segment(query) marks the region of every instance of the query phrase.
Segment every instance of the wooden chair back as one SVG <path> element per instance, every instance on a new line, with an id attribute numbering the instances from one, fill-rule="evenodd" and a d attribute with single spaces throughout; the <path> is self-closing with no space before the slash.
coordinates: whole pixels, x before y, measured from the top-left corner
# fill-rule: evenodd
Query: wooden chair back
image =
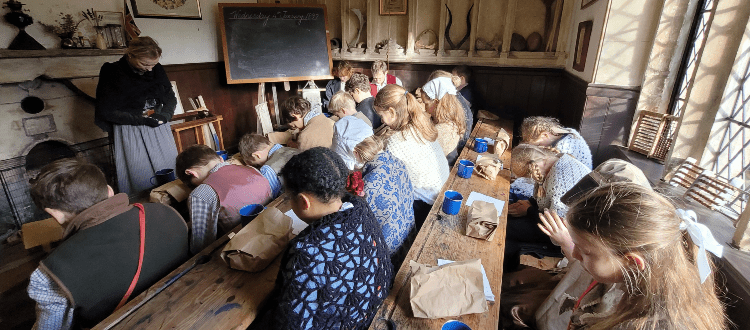
<path id="1" fill-rule="evenodd" d="M 689 156 L 675 171 L 669 180 L 669 184 L 673 186 L 678 187 L 689 188 L 695 181 L 705 170 L 696 164 L 697 160 Z"/>
<path id="2" fill-rule="evenodd" d="M 739 188 L 735 187 L 726 179 L 718 176 L 714 173 L 710 171 L 703 171 L 696 179 L 693 183 L 687 190 L 684 196 L 688 199 L 693 200 L 713 210 L 717 210 L 734 200 L 739 196 L 740 192 Z"/>
<path id="3" fill-rule="evenodd" d="M 649 111 L 640 111 L 636 127 L 628 148 L 633 151 L 646 155 L 650 158 L 663 162 L 666 158 L 674 140 L 674 134 L 677 123 L 677 117 L 666 114 Z"/>

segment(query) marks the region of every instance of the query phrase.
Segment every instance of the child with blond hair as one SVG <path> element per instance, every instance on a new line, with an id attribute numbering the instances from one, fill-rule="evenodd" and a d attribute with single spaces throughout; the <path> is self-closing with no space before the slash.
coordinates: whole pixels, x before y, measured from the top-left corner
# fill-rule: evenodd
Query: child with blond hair
<path id="1" fill-rule="evenodd" d="M 514 148 L 511 158 L 511 171 L 518 177 L 530 177 L 535 183 L 534 196 L 528 200 L 522 200 L 508 205 L 508 217 L 504 265 L 504 271 L 508 272 L 516 270 L 520 263 L 520 254 L 532 254 L 556 256 L 560 256 L 560 248 L 553 245 L 548 237 L 536 226 L 539 222 L 538 213 L 546 209 L 553 211 L 564 217 L 569 207 L 560 199 L 582 178 L 591 172 L 589 168 L 568 154 L 560 153 L 555 150 L 526 144 L 521 144 Z"/>
<path id="2" fill-rule="evenodd" d="M 353 170 L 357 162 L 354 156 L 354 149 L 356 145 L 366 138 L 373 135 L 373 131 L 369 121 L 365 116 L 355 110 L 355 102 L 351 95 L 345 92 L 338 92 L 332 99 L 330 105 L 331 113 L 341 118 L 335 122 L 333 140 L 331 148 L 343 159 L 349 170 Z"/>
<path id="3" fill-rule="evenodd" d="M 437 139 L 438 133 L 429 117 L 421 108 L 416 98 L 402 87 L 397 85 L 388 85 L 381 90 L 375 100 L 374 108 L 388 129 L 378 133 L 385 138 L 386 150 L 405 163 L 413 184 L 415 199 L 415 217 L 418 224 L 423 221 L 448 178 L 450 172 L 447 160 Z"/>
<path id="4" fill-rule="evenodd" d="M 631 183 L 615 183 L 595 189 L 572 205 L 564 221 L 555 214 L 546 216 L 544 221 L 551 221 L 568 232 L 573 244 L 571 254 L 594 279 L 579 297 L 569 297 L 570 303 L 560 304 L 573 311 L 567 329 L 617 329 L 637 329 L 694 330 L 727 329 L 727 324 L 723 306 L 718 296 L 712 273 L 713 266 L 707 254 L 709 250 L 721 258 L 723 246 L 716 242 L 706 226 L 698 223 L 694 212 L 676 209 L 667 199 L 647 188 Z"/>
<path id="5" fill-rule="evenodd" d="M 572 128 L 564 128 L 555 117 L 532 116 L 524 119 L 521 128 L 521 132 L 522 142 L 538 146 L 547 147 L 553 147 L 563 153 L 569 154 L 590 168 L 592 168 L 592 156 L 590 148 L 579 132 Z"/>

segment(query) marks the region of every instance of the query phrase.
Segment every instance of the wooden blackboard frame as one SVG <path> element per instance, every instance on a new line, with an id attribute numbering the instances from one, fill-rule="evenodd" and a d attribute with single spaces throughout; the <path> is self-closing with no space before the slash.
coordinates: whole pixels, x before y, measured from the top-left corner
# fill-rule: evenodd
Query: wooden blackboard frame
<path id="1" fill-rule="evenodd" d="M 323 4 L 315 5 L 282 4 L 248 3 L 218 3 L 219 15 L 219 24 L 221 33 L 223 53 L 227 82 L 229 84 L 256 83 L 274 82 L 297 81 L 333 79 L 333 75 L 329 73 L 333 70 L 329 31 L 328 26 L 327 7 Z M 290 8 L 323 8 L 326 40 L 326 45 L 328 57 L 329 75 L 313 76 L 281 77 L 258 78 L 250 79 L 233 79 L 230 70 L 229 53 L 228 51 L 224 11 L 225 6 L 231 8 L 235 7 Z"/>

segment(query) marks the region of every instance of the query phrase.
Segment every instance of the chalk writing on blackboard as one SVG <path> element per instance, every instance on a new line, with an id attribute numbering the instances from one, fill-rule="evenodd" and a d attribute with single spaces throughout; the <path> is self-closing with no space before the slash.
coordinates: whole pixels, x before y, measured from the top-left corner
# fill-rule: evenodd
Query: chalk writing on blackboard
<path id="1" fill-rule="evenodd" d="M 235 20 L 239 19 L 256 20 L 264 20 L 263 26 L 267 26 L 268 20 L 293 20 L 297 21 L 298 26 L 303 21 L 308 21 L 320 19 L 320 15 L 315 13 L 308 13 L 304 15 L 299 15 L 289 14 L 288 11 L 279 11 L 273 14 L 255 13 L 249 13 L 245 11 L 241 10 L 236 10 L 232 12 L 231 11 L 229 19 Z"/>

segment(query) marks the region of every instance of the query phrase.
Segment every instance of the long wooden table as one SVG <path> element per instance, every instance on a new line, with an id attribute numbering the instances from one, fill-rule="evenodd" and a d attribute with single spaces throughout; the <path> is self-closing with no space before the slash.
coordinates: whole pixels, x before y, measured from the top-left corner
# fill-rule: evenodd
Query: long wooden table
<path id="1" fill-rule="evenodd" d="M 281 255 L 264 270 L 256 273 L 252 273 L 230 269 L 220 257 L 221 251 L 230 238 L 225 235 L 205 249 L 101 322 L 94 329 L 104 329 L 150 294 L 155 291 L 183 270 L 191 266 L 198 257 L 209 253 L 213 256 L 208 263 L 197 266 L 118 324 L 112 329 L 246 329 L 256 317 L 259 306 L 272 291 L 279 270 Z M 291 209 L 287 195 L 283 194 L 267 205 L 285 212 Z M 237 233 L 242 227 L 238 226 L 231 231 Z"/>
<path id="2" fill-rule="evenodd" d="M 273 289 L 279 268 L 281 256 L 262 272 L 252 273 L 230 269 L 220 258 L 221 251 L 229 239 L 227 234 L 219 239 L 97 325 L 94 329 L 104 329 L 176 275 L 191 266 L 198 257 L 209 254 L 213 257 L 208 263 L 197 266 L 115 326 L 112 329 L 150 329 L 157 328 L 186 329 L 245 329 L 254 321 L 260 306 Z M 381 319 L 392 319 L 400 329 L 439 329 L 445 319 L 430 320 L 413 318 L 409 302 L 409 286 L 410 274 L 408 260 L 435 265 L 438 258 L 460 261 L 468 259 L 481 258 L 496 299 L 487 313 L 456 317 L 475 329 L 497 329 L 499 314 L 499 306 L 507 205 L 503 210 L 497 232 L 492 243 L 465 236 L 467 206 L 463 205 L 459 215 L 447 216 L 441 213 L 442 196 L 433 207 L 395 279 L 391 293 L 378 312 L 372 325 L 373 329 L 386 329 Z M 489 181 L 474 175 L 469 180 L 458 177 L 454 167 L 442 191 L 455 189 L 467 199 L 472 190 L 507 201 L 509 188 L 509 171 L 502 170 L 495 181 Z M 480 122 L 475 127 L 471 137 L 492 137 L 502 127 L 511 132 L 511 122 Z M 285 212 L 291 208 L 287 196 L 284 194 L 268 205 Z M 476 160 L 478 154 L 471 150 L 471 141 L 458 158 Z M 507 168 L 510 163 L 510 153 L 508 150 L 501 158 Z M 231 231 L 240 231 L 239 226 Z"/>
<path id="3" fill-rule="evenodd" d="M 396 276 L 390 293 L 377 313 L 370 329 L 390 329 L 387 320 L 393 321 L 398 329 L 440 329 L 443 324 L 450 319 L 460 320 L 473 329 L 498 329 L 503 258 L 510 174 L 510 149 L 501 156 L 505 168 L 493 182 L 474 175 L 468 180 L 457 176 L 457 165 L 452 169 L 450 176 L 438 197 Z M 481 314 L 471 314 L 453 318 L 434 319 L 414 318 L 409 302 L 411 275 L 409 259 L 424 264 L 437 265 L 437 258 L 459 261 L 480 258 L 488 277 L 495 299 L 495 303 L 489 302 L 489 311 Z M 472 191 L 478 192 L 505 201 L 506 205 L 502 211 L 499 224 L 494 239 L 490 242 L 466 236 L 467 212 L 466 200 Z M 468 159 L 476 162 L 478 154 L 472 150 L 474 137 L 494 137 L 500 128 L 505 128 L 507 132 L 512 132 L 512 123 L 508 121 L 479 121 L 471 135 L 473 139 L 468 142 L 458 159 Z M 458 215 L 448 216 L 441 211 L 443 193 L 447 190 L 456 190 L 464 196 L 464 202 Z"/>

